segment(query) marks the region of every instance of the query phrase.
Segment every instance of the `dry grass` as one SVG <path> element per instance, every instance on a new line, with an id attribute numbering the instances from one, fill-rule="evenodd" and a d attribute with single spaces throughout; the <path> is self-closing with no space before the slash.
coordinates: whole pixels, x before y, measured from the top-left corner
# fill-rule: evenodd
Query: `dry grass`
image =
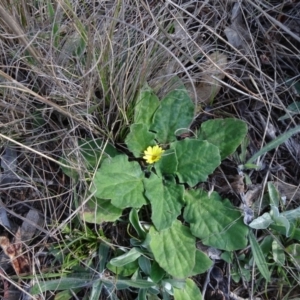
<path id="1" fill-rule="evenodd" d="M 24 254 L 29 254 L 31 274 L 35 274 L 37 282 L 53 260 L 46 256 L 52 244 L 59 242 L 66 246 L 61 230 L 67 224 L 81 224 L 77 217 L 88 198 L 89 182 L 78 144 L 78 139 L 87 137 L 104 139 L 121 147 L 131 122 L 136 93 L 146 82 L 162 97 L 179 83 L 173 78 L 177 75 L 189 90 L 199 109 L 195 117 L 195 125 L 206 118 L 232 116 L 247 121 L 249 128 L 248 156 L 252 155 L 266 143 L 299 123 L 299 115 L 293 115 L 282 121 L 277 120 L 287 112 L 287 106 L 299 100 L 300 47 L 300 6 L 292 1 L 245 1 L 239 5 L 232 1 L 140 1 L 129 0 L 101 1 L 49 0 L 25 2 L 18 1 L 0 1 L 1 66 L 0 73 L 0 137 L 2 154 L 10 152 L 14 160 L 11 171 L 3 172 L 0 178 L 1 201 L 11 224 L 0 227 L 3 235 L 14 236 L 17 230 L 26 220 L 27 213 L 33 209 L 37 211 L 42 221 L 38 226 L 38 234 L 28 242 L 22 241 Z M 265 168 L 249 174 L 253 184 L 265 185 L 268 180 L 280 180 L 299 188 L 300 172 L 300 153 L 299 136 L 294 136 L 276 150 L 264 156 L 261 161 Z M 275 282 L 267 291 L 255 283 L 256 278 L 254 273 L 251 281 L 233 287 L 240 296 L 281 299 L 283 294 L 293 290 L 292 286 L 282 284 L 282 294 L 277 293 L 278 286 Z M 213 76 L 221 88 L 214 99 L 206 99 L 202 94 L 204 81 Z M 65 156 L 79 176 L 79 180 L 75 182 L 63 173 L 60 167 L 66 164 L 59 159 Z M 9 264 L 1 263 L 1 273 L 4 299 L 8 292 L 6 284 L 13 272 Z M 223 165 L 223 174 L 227 176 L 235 174 L 239 161 L 230 161 Z M 285 271 L 293 284 L 299 283 L 299 270 L 287 265 Z M 225 55 L 227 62 L 221 66 L 209 56 L 217 51 Z M 289 207 L 299 207 L 296 189 L 294 195 L 288 199 Z M 26 294 L 26 283 L 14 284 Z M 131 299 L 130 294 L 124 295 L 120 299 Z M 214 67 L 207 68 L 207 62 Z"/>

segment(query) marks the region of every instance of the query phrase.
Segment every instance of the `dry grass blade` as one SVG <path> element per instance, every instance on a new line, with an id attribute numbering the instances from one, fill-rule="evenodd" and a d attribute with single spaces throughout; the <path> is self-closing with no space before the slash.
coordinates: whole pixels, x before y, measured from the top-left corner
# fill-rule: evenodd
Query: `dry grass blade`
<path id="1" fill-rule="evenodd" d="M 54 108 L 57 111 L 67 117 L 77 122 L 88 129 L 90 129 L 96 133 L 100 133 L 104 131 L 94 124 L 89 124 L 85 121 L 73 115 L 72 114 L 55 103 L 41 96 L 33 91 L 22 84 L 18 82 L 2 71 L 0 69 L 0 76 L 1 76 L 17 86 L 18 87 L 15 87 L 11 86 L 11 87 L 4 85 L 0 85 L 0 88 L 7 88 L 18 89 L 27 93 L 33 96 L 42 103 Z"/>
<path id="2" fill-rule="evenodd" d="M 0 6 L 0 16 L 2 21 L 7 27 L 7 29 L 13 31 L 16 36 L 16 38 L 20 40 L 36 61 L 40 61 L 41 55 L 42 57 L 41 53 L 38 53 L 36 49 L 31 45 L 32 43 L 27 39 L 26 34 L 14 18 L 9 12 L 7 9 L 3 7 L 3 3 Z"/>
<path id="3" fill-rule="evenodd" d="M 73 168 L 71 167 L 73 166 L 67 165 L 59 161 L 54 159 L 51 157 L 44 154 L 25 145 L 14 140 L 7 136 L 3 135 L 0 132 L 0 137 L 13 143 L 34 153 L 39 155 L 61 166 L 69 168 Z"/>

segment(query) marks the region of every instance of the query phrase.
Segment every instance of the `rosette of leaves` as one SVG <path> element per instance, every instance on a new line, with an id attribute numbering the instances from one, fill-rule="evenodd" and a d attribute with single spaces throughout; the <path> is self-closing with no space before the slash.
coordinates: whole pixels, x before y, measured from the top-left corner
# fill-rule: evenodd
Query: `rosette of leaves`
<path id="1" fill-rule="evenodd" d="M 196 248 L 196 238 L 200 239 L 203 244 L 223 250 L 230 251 L 244 248 L 247 244 L 248 228 L 243 224 L 241 213 L 227 200 L 222 198 L 215 192 L 211 194 L 198 189 L 190 190 L 199 183 L 206 181 L 208 177 L 220 165 L 222 160 L 232 154 L 242 142 L 247 132 L 247 125 L 242 121 L 230 118 L 226 119 L 209 120 L 203 123 L 197 136 L 178 139 L 176 133 L 188 132 L 194 117 L 194 104 L 184 88 L 172 91 L 160 100 L 149 87 L 145 87 L 140 91 L 136 100 L 133 123 L 130 127 L 130 131 L 125 140 L 126 145 L 131 153 L 130 159 L 125 153 L 104 159 L 95 175 L 93 182 L 94 203 L 98 201 L 98 205 L 93 205 L 96 216 L 100 210 L 104 215 L 102 203 L 105 203 L 106 216 L 104 222 L 112 212 L 111 222 L 121 217 L 123 209 L 130 208 L 139 210 L 146 206 L 151 208 L 151 226 L 142 234 L 137 242 L 133 243 L 135 247 L 120 256 L 131 257 L 125 262 L 139 269 L 139 264 L 133 263 L 144 256 L 151 260 L 150 269 L 156 264 L 167 276 L 180 278 L 184 281 L 191 276 L 206 271 L 200 268 L 201 264 L 209 266 L 207 255 Z M 159 145 L 165 150 L 160 160 L 152 165 L 148 165 L 142 160 L 143 153 L 148 146 Z M 180 287 L 181 291 L 175 293 L 172 288 L 172 294 L 179 298 L 188 291 L 198 293 L 190 281 L 186 281 L 185 285 Z M 115 258 L 110 265 L 125 267 L 119 265 L 119 260 Z M 177 219 L 183 210 L 184 225 Z M 101 218 L 94 217 L 95 223 L 101 223 Z M 165 274 L 161 280 L 166 280 Z M 93 221 L 90 216 L 89 221 Z"/>

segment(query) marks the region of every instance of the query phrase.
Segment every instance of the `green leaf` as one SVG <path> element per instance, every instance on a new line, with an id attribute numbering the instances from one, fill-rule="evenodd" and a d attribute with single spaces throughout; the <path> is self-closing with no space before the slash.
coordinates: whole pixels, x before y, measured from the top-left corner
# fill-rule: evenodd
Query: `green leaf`
<path id="1" fill-rule="evenodd" d="M 130 276 L 135 273 L 139 266 L 138 263 L 137 259 L 136 261 L 131 262 L 123 266 L 115 266 L 113 265 L 109 262 L 107 265 L 107 269 L 116 274 L 125 277 Z"/>
<path id="2" fill-rule="evenodd" d="M 152 287 L 156 285 L 154 282 L 151 282 L 146 280 L 138 279 L 134 280 L 118 279 L 113 278 L 112 280 L 103 278 L 102 281 L 108 288 L 111 288 L 119 290 L 121 289 L 125 289 L 129 287 L 142 288 L 148 288 Z"/>
<path id="3" fill-rule="evenodd" d="M 229 264 L 231 264 L 233 260 L 233 252 L 224 251 L 221 255 L 221 259 L 223 260 Z"/>
<path id="4" fill-rule="evenodd" d="M 221 162 L 220 158 L 219 149 L 215 146 L 211 144 L 206 141 L 202 141 L 189 139 L 178 141 L 171 144 L 170 148 L 175 150 L 177 156 L 178 162 L 177 172 L 176 173 L 180 181 L 180 182 L 187 183 L 191 186 L 195 186 L 197 183 L 202 182 L 206 180 L 209 174 L 213 172 L 217 166 L 219 166 Z"/>
<path id="5" fill-rule="evenodd" d="M 288 221 L 293 222 L 297 220 L 299 217 L 300 219 L 300 207 L 298 207 L 298 208 L 281 213 L 281 215 L 288 219 Z"/>
<path id="6" fill-rule="evenodd" d="M 154 133 L 148 131 L 147 125 L 143 124 L 132 124 L 130 127 L 130 132 L 127 136 L 125 140 L 125 142 L 129 150 L 133 153 L 135 157 L 140 157 L 144 155 L 143 151 L 145 151 L 146 150 L 148 146 L 152 146 L 156 145 L 156 142 L 154 141 L 155 135 Z"/>
<path id="7" fill-rule="evenodd" d="M 92 171 L 106 158 L 116 157 L 119 153 L 111 144 L 105 142 L 101 139 L 94 139 L 89 138 L 85 139 L 80 139 L 78 142 L 79 147 L 82 158 L 85 165 L 88 170 Z M 63 156 L 60 158 L 60 162 L 67 166 L 61 165 L 63 172 L 68 176 L 72 178 L 76 181 L 80 178 L 77 170 L 71 167 L 74 165 L 78 165 L 78 158 L 74 155 L 70 155 L 68 156 Z M 70 165 L 70 168 L 66 167 Z"/>
<path id="8" fill-rule="evenodd" d="M 269 227 L 274 221 L 272 219 L 270 214 L 268 213 L 264 213 L 263 215 L 257 218 L 250 223 L 249 226 L 250 227 L 254 229 L 265 229 Z"/>
<path id="9" fill-rule="evenodd" d="M 184 187 L 181 185 L 167 181 L 163 182 L 164 181 L 153 173 L 149 179 L 144 179 L 145 193 L 151 204 L 152 212 L 151 219 L 157 230 L 162 230 L 167 228 L 171 226 L 174 220 L 180 215 L 183 204 L 183 197 Z"/>
<path id="10" fill-rule="evenodd" d="M 147 295 L 148 289 L 139 289 L 138 294 L 138 298 L 137 296 L 136 300 L 148 300 L 147 297 Z"/>
<path id="11" fill-rule="evenodd" d="M 71 159 L 67 159 L 63 156 L 58 160 L 64 165 L 60 165 L 61 168 L 64 174 L 71 178 L 77 182 L 79 179 L 79 174 L 77 170 L 73 168 L 72 167 L 72 161 Z M 69 166 L 71 167 L 68 167 Z"/>
<path id="12" fill-rule="evenodd" d="M 159 283 L 166 273 L 159 265 L 156 261 L 153 261 L 153 263 L 151 267 L 150 277 L 153 282 L 158 283 Z"/>
<path id="13" fill-rule="evenodd" d="M 37 110 L 31 114 L 33 128 L 37 129 L 42 127 L 47 124 L 46 120 L 43 117 L 42 109 L 40 111 L 39 108 L 44 108 L 42 107 L 44 106 L 40 106 L 36 107 Z"/>
<path id="14" fill-rule="evenodd" d="M 269 235 L 264 238 L 260 244 L 260 247 L 265 257 L 267 257 L 269 253 L 270 252 L 272 247 L 273 237 Z"/>
<path id="15" fill-rule="evenodd" d="M 272 244 L 272 248 L 273 258 L 276 263 L 282 266 L 284 266 L 285 262 L 285 255 L 284 250 L 280 244 L 275 240 L 273 240 Z"/>
<path id="16" fill-rule="evenodd" d="M 150 259 L 144 256 L 140 256 L 138 260 L 138 263 L 140 268 L 147 276 L 150 275 L 151 271 L 151 264 Z"/>
<path id="17" fill-rule="evenodd" d="M 88 138 L 84 139 L 80 139 L 78 142 L 78 146 L 79 144 L 81 154 L 83 157 L 85 161 L 86 167 L 91 170 L 94 170 L 97 165 L 99 161 L 99 159 L 101 163 L 105 158 L 116 157 L 119 153 L 116 149 L 115 147 L 108 143 L 103 141 L 102 139 L 95 139 Z"/>
<path id="18" fill-rule="evenodd" d="M 272 219 L 275 223 L 275 225 L 282 226 L 285 228 L 285 234 L 288 238 L 289 237 L 291 233 L 290 230 L 290 224 L 287 218 L 283 215 L 279 213 L 279 210 L 277 206 L 271 205 L 271 210 L 270 214 L 272 218 Z"/>
<path id="19" fill-rule="evenodd" d="M 197 250 L 196 253 L 196 259 L 194 268 L 191 273 L 190 276 L 197 276 L 195 275 L 201 274 L 205 272 L 212 266 L 213 262 L 205 253 L 199 250 Z"/>
<path id="20" fill-rule="evenodd" d="M 141 251 L 138 250 L 138 248 L 132 248 L 132 249 L 124 254 L 114 258 L 110 260 L 110 264 L 114 266 L 120 267 L 128 264 L 136 260 L 142 255 Z"/>
<path id="21" fill-rule="evenodd" d="M 268 282 L 270 282 L 270 277 L 271 275 L 269 270 L 267 264 L 265 257 L 253 233 L 250 230 L 249 235 L 249 239 L 252 252 L 254 259 L 255 262 L 261 274 L 266 280 Z"/>
<path id="22" fill-rule="evenodd" d="M 136 162 L 129 162 L 127 155 L 119 155 L 111 159 L 106 159 L 102 164 L 101 168 L 97 172 L 94 179 L 94 184 L 96 188 L 95 197 L 106 199 L 111 199 L 112 204 L 120 208 L 133 207 L 138 208 L 146 204 L 146 200 L 143 195 L 144 189 L 143 182 L 144 174 L 141 169 L 140 165 Z"/>
<path id="23" fill-rule="evenodd" d="M 251 164 L 252 163 L 260 156 L 277 147 L 283 143 L 287 140 L 293 135 L 299 132 L 300 130 L 300 126 L 296 126 L 273 140 L 265 146 L 250 158 L 247 162 L 247 164 Z"/>
<path id="24" fill-rule="evenodd" d="M 201 239 L 203 244 L 224 250 L 230 251 L 240 249 L 242 249 L 247 246 L 247 238 L 248 228 L 244 224 L 241 217 L 241 213 L 226 199 L 222 201 L 221 197 L 215 192 L 211 193 L 210 196 L 207 192 L 200 190 L 190 190 L 185 193 L 184 198 L 187 203 L 187 205 L 184 211 L 184 219 L 190 223 L 190 228 L 193 235 Z"/>
<path id="25" fill-rule="evenodd" d="M 154 113 L 159 106 L 159 100 L 158 98 L 151 89 L 147 86 L 145 86 L 140 90 L 136 101 L 134 113 L 134 123 L 140 123 L 145 125 L 148 129 L 152 123 L 152 118 Z"/>
<path id="26" fill-rule="evenodd" d="M 270 201 L 270 204 L 275 206 L 278 207 L 279 207 L 280 199 L 281 198 L 279 193 L 277 189 L 273 183 L 272 182 L 268 182 L 268 189 Z"/>
<path id="27" fill-rule="evenodd" d="M 73 288 L 71 293 L 71 290 L 66 290 L 56 293 L 54 300 L 68 300 L 72 298 L 73 297 L 73 293 L 77 294 L 80 290 L 81 289 L 74 289 L 73 291 Z"/>
<path id="28" fill-rule="evenodd" d="M 67 277 L 66 277 L 61 277 L 61 278 L 53 280 L 38 282 L 40 283 L 36 284 L 31 288 L 30 292 L 33 296 L 34 295 L 47 291 L 52 290 L 58 291 L 56 290 L 63 290 L 74 289 L 82 287 L 87 287 L 91 286 L 94 282 L 100 280 L 100 279 L 93 280 L 90 278 Z"/>
<path id="29" fill-rule="evenodd" d="M 149 128 L 157 133 L 156 137 L 159 142 L 163 144 L 171 142 L 176 140 L 175 134 L 178 129 L 188 129 L 193 119 L 194 115 L 194 105 L 186 90 L 184 89 L 179 89 L 171 92 L 162 100 L 160 105 L 154 115 L 153 121 L 153 125 Z"/>
<path id="30" fill-rule="evenodd" d="M 245 122 L 237 119 L 231 118 L 226 118 L 228 119 L 223 119 L 209 120 L 205 122 L 201 125 L 201 133 L 199 137 L 202 140 L 206 140 L 210 143 L 218 147 L 220 151 L 221 159 L 224 159 L 235 151 L 240 144 L 241 144 L 247 133 L 247 126 Z"/>
<path id="31" fill-rule="evenodd" d="M 194 267 L 195 263 L 195 257 L 196 253 L 195 240 L 194 236 L 190 232 L 188 227 L 182 225 L 180 221 L 175 221 L 171 227 L 160 232 L 156 231 L 154 227 L 150 228 L 149 234 L 151 237 L 150 247 L 153 253 L 155 259 L 162 268 L 171 275 L 177 278 L 184 278 L 188 276 L 192 271 Z"/>
<path id="32" fill-rule="evenodd" d="M 157 175 L 161 177 L 164 175 L 176 174 L 175 173 L 177 169 L 178 163 L 176 152 L 172 149 L 168 149 L 167 151 L 166 149 L 161 158 L 158 162 L 155 163 L 155 168 Z"/>
<path id="33" fill-rule="evenodd" d="M 292 103 L 285 109 L 290 113 L 284 115 L 277 119 L 281 121 L 282 120 L 286 120 L 284 119 L 291 118 L 289 117 L 300 113 L 300 102 L 298 101 Z M 299 94 L 299 91 L 298 92 Z"/>
<path id="34" fill-rule="evenodd" d="M 130 223 L 134 228 L 137 233 L 139 238 L 143 240 L 146 238 L 146 232 L 142 226 L 139 220 L 138 211 L 136 209 L 132 209 L 130 212 L 129 217 L 129 221 Z"/>
<path id="35" fill-rule="evenodd" d="M 100 281 L 96 282 L 94 282 L 92 286 L 91 291 L 89 296 L 89 300 L 99 300 L 100 298 L 101 292 L 103 287 L 103 283 Z"/>
<path id="36" fill-rule="evenodd" d="M 296 261 L 297 264 L 300 264 L 300 244 L 294 243 L 296 244 L 292 244 L 288 246 L 285 250 L 291 255 L 290 259 L 293 261 Z"/>
<path id="37" fill-rule="evenodd" d="M 80 217 L 87 222 L 97 224 L 101 224 L 104 222 L 113 222 L 117 220 L 122 214 L 122 209 L 118 208 L 113 205 L 112 205 L 110 200 L 101 199 L 94 197 L 92 197 L 86 204 L 84 207 L 83 211 L 80 211 Z"/>
<path id="38" fill-rule="evenodd" d="M 174 299 L 177 300 L 193 300 L 197 299 L 198 300 L 202 300 L 202 296 L 200 290 L 192 279 L 188 279 L 187 278 L 185 287 L 182 289 L 174 289 Z"/>
<path id="39" fill-rule="evenodd" d="M 108 256 L 110 248 L 106 243 L 102 242 L 101 243 L 99 247 L 98 254 L 99 261 L 97 270 L 100 274 L 101 273 L 104 271 L 106 264 L 108 260 Z"/>

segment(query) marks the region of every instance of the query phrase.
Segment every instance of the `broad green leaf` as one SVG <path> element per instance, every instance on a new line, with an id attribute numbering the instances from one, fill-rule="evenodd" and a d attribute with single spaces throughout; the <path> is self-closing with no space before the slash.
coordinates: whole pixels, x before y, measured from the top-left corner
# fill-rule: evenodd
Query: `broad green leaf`
<path id="1" fill-rule="evenodd" d="M 264 213 L 263 215 L 257 218 L 250 223 L 249 226 L 250 227 L 254 229 L 265 229 L 269 227 L 274 221 L 272 219 L 269 213 Z"/>
<path id="2" fill-rule="evenodd" d="M 284 115 L 277 119 L 280 120 L 284 120 L 291 117 L 296 114 L 299 114 L 300 112 L 300 102 L 298 101 L 292 103 L 285 109 L 290 113 Z M 299 94 L 299 91 L 298 92 Z"/>
<path id="3" fill-rule="evenodd" d="M 94 197 L 92 197 L 86 204 L 84 207 L 83 211 L 80 211 L 80 217 L 87 222 L 97 224 L 101 224 L 104 222 L 113 222 L 117 220 L 122 214 L 122 209 L 116 207 L 116 206 L 112 205 L 110 200 L 101 199 Z"/>
<path id="4" fill-rule="evenodd" d="M 250 164 L 254 162 L 258 157 L 279 146 L 287 140 L 293 135 L 299 132 L 300 130 L 300 126 L 296 126 L 283 134 L 279 136 L 270 142 L 255 154 L 247 161 L 247 164 Z"/>
<path id="5" fill-rule="evenodd" d="M 147 86 L 145 86 L 140 90 L 137 98 L 136 101 L 134 113 L 134 123 L 141 123 L 145 125 L 146 125 L 148 129 L 152 123 L 152 120 L 154 112 L 155 112 L 159 105 L 159 100 L 152 90 Z"/>
<path id="6" fill-rule="evenodd" d="M 187 205 L 184 211 L 184 219 L 190 223 L 190 228 L 193 235 L 201 239 L 203 244 L 224 250 L 231 251 L 241 249 L 247 246 L 247 238 L 248 228 L 244 224 L 240 213 L 227 199 L 223 200 L 221 198 L 215 191 L 209 195 L 207 192 L 200 190 L 190 190 L 185 193 L 184 198 L 187 203 Z"/>
<path id="7" fill-rule="evenodd" d="M 269 270 L 267 264 L 265 257 L 256 239 L 256 238 L 252 232 L 251 230 L 249 233 L 249 239 L 252 252 L 254 259 L 255 262 L 261 274 L 266 280 L 268 282 L 270 282 L 270 277 L 271 275 Z"/>
<path id="8" fill-rule="evenodd" d="M 143 151 L 145 151 L 146 150 L 148 146 L 152 146 L 156 145 L 156 142 L 154 141 L 155 135 L 154 133 L 148 131 L 147 125 L 143 124 L 132 124 L 130 127 L 130 132 L 127 136 L 125 140 L 125 142 L 129 150 L 133 153 L 135 157 L 140 157 L 144 155 Z"/>
<path id="9" fill-rule="evenodd" d="M 155 169 L 157 173 L 157 175 L 161 177 L 164 175 L 176 174 L 175 173 L 177 169 L 178 163 L 176 152 L 172 149 L 166 149 L 161 158 L 158 162 L 155 163 Z"/>
<path id="10" fill-rule="evenodd" d="M 190 276 L 195 276 L 199 274 L 201 274 L 205 272 L 212 266 L 213 262 L 205 253 L 199 250 L 196 250 L 196 256 L 195 265 L 193 270 Z"/>
<path id="11" fill-rule="evenodd" d="M 170 148 L 175 150 L 178 161 L 177 171 L 176 173 L 178 177 L 180 182 L 187 183 L 191 186 L 195 186 L 197 183 L 205 181 L 210 174 L 219 166 L 221 162 L 220 158 L 219 149 L 215 146 L 211 144 L 206 141 L 202 141 L 189 139 L 185 139 L 180 141 L 177 141 L 171 144 Z"/>
<path id="12" fill-rule="evenodd" d="M 151 237 L 150 247 L 153 253 L 155 259 L 162 268 L 171 275 L 177 278 L 186 278 L 192 271 L 194 267 L 195 263 L 196 248 L 195 245 L 195 237 L 191 233 L 188 227 L 182 225 L 180 221 L 175 221 L 171 227 L 160 232 L 156 231 L 154 227 L 150 228 L 149 234 Z"/>
<path id="13" fill-rule="evenodd" d="M 143 182 L 144 174 L 141 169 L 140 165 L 136 162 L 129 162 L 127 155 L 119 155 L 111 159 L 106 159 L 102 164 L 101 168 L 97 172 L 94 179 L 94 184 L 96 188 L 95 197 L 106 199 L 111 199 L 112 204 L 120 208 L 133 207 L 138 208 L 146 204 L 146 200 L 143 195 L 144 189 Z"/>
<path id="14" fill-rule="evenodd" d="M 141 251 L 138 250 L 138 248 L 132 248 L 132 249 L 124 254 L 114 258 L 110 260 L 110 264 L 114 266 L 120 267 L 128 264 L 136 260 L 142 255 Z"/>
<path id="15" fill-rule="evenodd" d="M 275 206 L 278 207 L 279 207 L 280 199 L 280 195 L 277 189 L 273 183 L 272 182 L 268 182 L 268 189 L 270 201 L 270 204 Z"/>
<path id="16" fill-rule="evenodd" d="M 245 122 L 238 119 L 229 118 L 225 119 L 221 119 L 209 120 L 205 122 L 201 125 L 201 133 L 199 137 L 202 140 L 206 140 L 210 143 L 218 147 L 220 151 L 221 159 L 225 159 L 228 155 L 232 154 L 242 142 L 245 137 L 247 133 L 247 126 Z"/>
<path id="17" fill-rule="evenodd" d="M 203 298 L 199 289 L 195 283 L 192 279 L 188 279 L 187 278 L 185 287 L 182 289 L 174 289 L 174 299 L 177 300 L 196 300 L 194 299 L 200 300 Z"/>
<path id="18" fill-rule="evenodd" d="M 154 174 L 149 178 L 144 179 L 145 193 L 151 204 L 152 212 L 151 219 L 153 223 L 158 231 L 165 229 L 171 226 L 174 220 L 180 215 L 183 204 L 183 197 L 184 187 L 181 185 L 167 181 L 163 182 L 163 180 Z"/>
<path id="19" fill-rule="evenodd" d="M 153 123 L 150 128 L 157 133 L 156 137 L 158 141 L 162 144 L 171 142 L 176 140 L 176 130 L 185 128 L 188 129 L 193 119 L 194 115 L 194 105 L 186 90 L 184 89 L 179 89 L 171 92 L 163 99 L 162 99 L 159 107 L 154 114 Z"/>

